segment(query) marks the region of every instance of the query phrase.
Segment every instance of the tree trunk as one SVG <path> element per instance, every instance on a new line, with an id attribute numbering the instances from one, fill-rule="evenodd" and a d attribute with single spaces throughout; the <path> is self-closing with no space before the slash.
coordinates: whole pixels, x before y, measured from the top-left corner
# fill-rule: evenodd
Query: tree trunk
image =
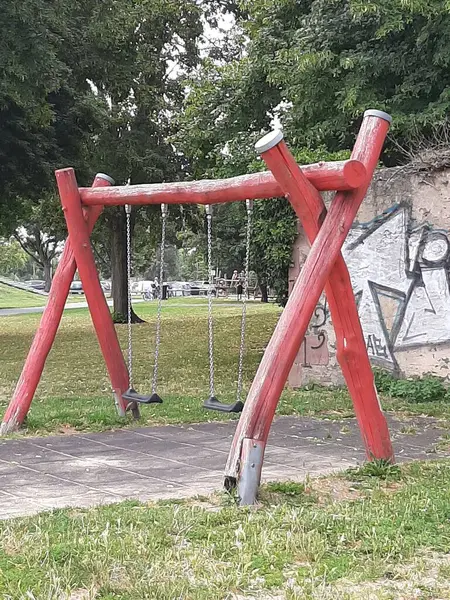
<path id="1" fill-rule="evenodd" d="M 259 285 L 261 293 L 261 302 L 268 303 L 268 287 L 266 283 L 260 283 Z"/>
<path id="2" fill-rule="evenodd" d="M 52 259 L 48 259 L 46 257 L 43 261 L 44 277 L 45 285 L 44 290 L 45 292 L 49 292 L 51 287 L 52 279 Z"/>
<path id="3" fill-rule="evenodd" d="M 114 321 L 117 323 L 123 323 L 127 322 L 128 316 L 128 292 L 127 269 L 126 225 L 126 219 L 123 207 L 121 207 L 114 211 L 115 214 L 111 214 L 109 221 L 110 225 L 111 241 L 111 291 L 113 302 L 113 309 Z M 134 309 L 131 312 L 131 323 L 140 323 L 144 321 L 134 313 Z"/>

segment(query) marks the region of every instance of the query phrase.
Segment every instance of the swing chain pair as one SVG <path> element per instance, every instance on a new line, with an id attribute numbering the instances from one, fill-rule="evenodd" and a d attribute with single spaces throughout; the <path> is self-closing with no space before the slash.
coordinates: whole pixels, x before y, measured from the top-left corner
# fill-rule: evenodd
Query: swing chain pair
<path id="1" fill-rule="evenodd" d="M 249 277 L 250 253 L 251 231 L 253 208 L 253 200 L 246 200 L 247 217 L 246 240 L 245 269 L 243 286 L 243 290 L 240 343 L 238 369 L 237 398 L 235 402 L 231 404 L 222 404 L 215 396 L 214 365 L 214 356 L 212 300 L 213 273 L 212 262 L 212 205 L 206 205 L 207 228 L 207 246 L 208 254 L 207 258 L 209 275 L 208 282 L 208 329 L 209 351 L 210 387 L 210 398 L 204 402 L 204 407 L 210 409 L 225 412 L 241 412 L 243 407 L 243 403 L 241 399 L 243 383 L 243 365 L 245 349 L 246 310 L 247 306 Z"/>
<path id="2" fill-rule="evenodd" d="M 152 404 L 150 403 L 162 403 L 162 399 L 156 394 L 156 385 L 157 379 L 160 336 L 162 288 L 161 289 L 158 307 L 157 326 L 155 350 L 155 361 L 153 377 L 153 388 L 152 395 L 143 395 L 136 392 L 133 386 L 133 349 L 132 326 L 132 291 L 131 280 L 132 268 L 131 245 L 131 215 L 132 209 L 131 205 L 125 205 L 126 223 L 126 251 L 127 273 L 127 312 L 128 346 L 127 358 L 128 366 L 129 388 L 122 394 L 122 398 L 130 403 L 128 406 L 131 410 L 135 418 L 139 418 L 139 410 L 136 403 Z M 161 256 L 162 266 L 164 263 L 165 227 L 166 223 L 167 211 L 166 205 L 162 205 L 162 237 Z"/>
<path id="3" fill-rule="evenodd" d="M 212 302 L 213 271 L 212 260 L 212 220 L 213 210 L 211 205 L 206 205 L 207 229 L 207 254 L 208 276 L 208 288 L 207 292 L 208 302 L 208 324 L 209 356 L 210 384 L 210 396 L 211 398 L 215 397 L 214 359 L 213 323 Z"/>
<path id="4" fill-rule="evenodd" d="M 131 283 L 131 272 L 132 268 L 131 255 L 131 214 L 132 208 L 129 204 L 125 205 L 126 221 L 126 250 L 127 254 L 126 258 L 127 262 L 127 315 L 128 337 L 128 348 L 127 352 L 128 364 L 129 384 L 130 388 L 133 388 L 133 358 L 132 335 L 132 306 Z"/>
<path id="5" fill-rule="evenodd" d="M 246 200 L 247 219 L 246 236 L 246 247 L 244 271 L 243 293 L 242 306 L 241 327 L 240 344 L 238 370 L 237 394 L 236 398 L 238 402 L 241 401 L 243 382 L 243 366 L 245 350 L 246 317 L 247 313 L 247 306 L 249 282 L 249 275 L 251 240 L 253 205 L 253 200 Z"/>
<path id="6" fill-rule="evenodd" d="M 154 366 L 152 382 L 152 393 L 156 394 L 158 378 L 159 352 L 160 350 L 161 334 L 162 306 L 164 269 L 165 250 L 166 230 L 166 224 L 168 213 L 168 208 L 167 204 L 161 204 L 161 215 L 162 217 L 161 232 L 160 261 L 159 278 L 159 287 L 156 326 L 154 362 Z"/>

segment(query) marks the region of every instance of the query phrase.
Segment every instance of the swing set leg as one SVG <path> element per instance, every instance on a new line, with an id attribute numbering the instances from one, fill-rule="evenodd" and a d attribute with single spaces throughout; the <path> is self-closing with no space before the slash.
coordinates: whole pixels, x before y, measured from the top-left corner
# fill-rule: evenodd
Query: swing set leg
<path id="1" fill-rule="evenodd" d="M 128 408 L 132 409 L 134 415 L 137 415 L 137 407 L 132 406 L 121 396 L 129 387 L 129 376 L 121 350 L 110 311 L 100 283 L 90 242 L 90 235 L 89 230 L 84 220 L 80 195 L 73 168 L 68 168 L 56 171 L 56 178 L 65 217 L 75 259 L 96 333 L 112 384 L 117 408 L 120 415 L 124 416 Z"/>
<path id="2" fill-rule="evenodd" d="M 68 237 L 60 260 L 54 276 L 46 305 L 37 331 L 34 338 L 12 398 L 5 413 L 0 429 L 0 435 L 5 435 L 17 430 L 23 424 L 30 407 L 45 365 L 46 360 L 54 341 L 63 313 L 65 305 L 76 270 L 76 263 L 70 237 Z M 90 234 L 104 207 L 98 206 L 83 208 L 83 216 Z M 113 184 L 112 179 L 105 175 L 99 173 L 95 178 L 92 187 L 105 187 Z"/>

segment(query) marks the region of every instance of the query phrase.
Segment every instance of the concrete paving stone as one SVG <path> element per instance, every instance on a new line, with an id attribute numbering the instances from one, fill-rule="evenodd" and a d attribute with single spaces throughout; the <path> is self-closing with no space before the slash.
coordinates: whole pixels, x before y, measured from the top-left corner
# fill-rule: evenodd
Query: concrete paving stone
<path id="1" fill-rule="evenodd" d="M 338 465 L 344 462 L 349 465 L 352 464 L 354 465 L 360 462 L 358 458 L 351 455 L 329 454 L 320 455 L 311 453 L 297 452 L 293 452 L 287 453 L 281 449 L 267 448 L 266 453 L 266 457 L 269 467 L 273 469 L 273 465 L 279 465 L 296 469 L 302 471 L 306 469 L 310 470 L 325 463 L 328 465 Z"/>
<path id="2" fill-rule="evenodd" d="M 18 450 L 11 453 L 4 452 L 0 452 L 0 461 L 5 460 L 9 460 L 11 463 L 29 465 L 45 461 L 59 461 L 64 462 L 68 457 L 51 449 L 40 448 L 33 445 L 24 445 Z"/>
<path id="3" fill-rule="evenodd" d="M 343 458 L 364 460 L 365 456 L 365 449 L 361 446 L 356 448 L 337 443 L 334 444 L 330 443 L 325 444 L 314 445 L 306 449 L 300 449 L 309 454 L 320 457 L 329 457 L 338 460 Z"/>
<path id="4" fill-rule="evenodd" d="M 104 443 L 98 439 L 92 440 L 87 438 L 85 439 L 97 449 L 107 450 L 112 453 L 118 452 L 125 453 L 129 453 L 130 456 L 134 454 L 151 455 L 156 451 L 164 453 L 167 448 L 172 447 L 175 442 L 150 438 L 151 437 L 135 436 L 132 438 L 124 439 L 120 437 L 114 442 L 110 440 Z"/>
<path id="5" fill-rule="evenodd" d="M 416 448 L 420 450 L 431 451 L 442 438 L 445 433 L 441 430 L 433 429 L 425 432 L 414 434 L 397 434 L 392 436 L 393 444 L 400 446 L 406 446 L 410 448 Z"/>
<path id="6" fill-rule="evenodd" d="M 146 427 L 137 429 L 136 431 L 143 434 L 168 441 L 175 441 L 178 439 L 182 439 L 185 441 L 195 441 L 200 437 L 210 437 L 214 439 L 216 435 L 206 429 L 203 431 L 203 425 L 199 425 L 194 428 L 191 426 L 182 427 L 182 426 L 169 425 L 162 427 Z M 102 439 L 103 434 L 86 434 L 86 437 L 93 439 Z M 227 423 L 228 431 L 224 433 L 224 437 L 230 431 L 234 431 L 235 425 L 234 423 Z M 163 429 L 165 433 L 161 433 Z M 207 422 L 205 425 L 209 425 Z"/>
<path id="7" fill-rule="evenodd" d="M 274 420 L 271 428 L 273 432 L 287 433 L 292 430 L 299 431 L 305 431 L 319 427 L 328 421 L 311 417 L 304 418 L 295 416 L 277 416 Z"/>
<path id="8" fill-rule="evenodd" d="M 100 458 L 103 455 L 111 454 L 111 447 L 93 441 L 73 439 L 79 437 L 76 435 L 71 435 L 54 443 L 46 442 L 41 445 L 39 442 L 33 442 L 33 447 L 37 449 L 37 454 L 41 450 L 47 450 L 47 456 L 53 460 L 58 460 L 56 456 L 61 456 L 64 461 L 64 455 L 68 458 L 73 457 L 80 457 L 88 455 L 94 456 L 99 454 Z"/>
<path id="9" fill-rule="evenodd" d="M 200 431 L 202 434 L 207 433 L 215 437 L 225 437 L 231 435 L 233 435 L 237 425 L 238 421 L 237 419 L 229 422 L 219 422 L 215 421 L 194 425 L 187 426 L 186 429 L 196 431 Z"/>
<path id="10" fill-rule="evenodd" d="M 89 487 L 85 485 L 79 484 L 69 481 L 60 481 L 54 478 L 50 481 L 46 478 L 43 480 L 42 474 L 38 479 L 34 478 L 30 478 L 26 485 L 16 486 L 12 481 L 4 485 L 3 490 L 19 498 L 39 501 L 41 498 L 46 499 L 52 499 L 67 496 L 76 495 L 89 492 Z"/>
<path id="11" fill-rule="evenodd" d="M 446 420 L 433 417 L 424 416 L 420 415 L 400 417 L 389 414 L 386 417 L 387 422 L 391 432 L 404 428 L 406 426 L 415 426 L 420 429 L 441 428 L 446 428 Z"/>
<path id="12" fill-rule="evenodd" d="M 219 462 L 211 464 L 210 468 L 206 469 L 199 469 L 196 464 L 188 465 L 184 464 L 176 465 L 163 460 L 160 464 L 154 466 L 144 465 L 138 465 L 130 466 L 130 470 L 136 474 L 136 477 L 153 477 L 157 479 L 164 480 L 178 481 L 181 482 L 184 480 L 189 481 L 198 476 L 208 476 L 211 472 L 218 471 L 222 472 L 225 464 Z"/>
<path id="13" fill-rule="evenodd" d="M 303 451 L 309 452 L 310 451 L 314 451 L 314 449 L 319 447 L 328 445 L 332 442 L 328 441 L 319 441 L 317 442 L 313 440 L 295 436 L 281 436 L 281 435 L 276 438 L 272 437 L 267 444 L 273 447 L 282 448 L 286 450 Z"/>
<path id="14" fill-rule="evenodd" d="M 214 438 L 213 436 L 199 436 L 198 439 L 187 441 L 178 437 L 176 440 L 177 446 L 189 448 L 189 447 L 196 448 L 207 448 L 219 452 L 228 454 L 233 436 L 231 433 L 229 436 L 225 437 Z M 158 437 L 143 435 L 140 432 L 137 436 L 147 440 L 147 443 L 152 443 L 159 442 L 159 446 L 164 448 L 167 447 L 167 441 L 162 439 L 161 436 Z"/>
<path id="15" fill-rule="evenodd" d="M 19 488 L 24 486 L 28 486 L 31 481 L 33 485 L 37 485 L 40 481 L 41 475 L 29 471 L 15 470 L 11 470 L 0 474 L 0 490 L 7 491 L 11 488 Z"/>
<path id="16" fill-rule="evenodd" d="M 186 446 L 175 442 L 164 444 L 159 442 L 152 444 L 147 444 L 145 452 L 137 449 L 141 446 L 134 447 L 130 453 L 130 457 L 134 451 L 136 456 L 141 460 L 147 460 L 149 465 L 160 459 L 166 459 L 178 463 L 182 463 L 190 465 L 193 464 L 197 465 L 201 468 L 206 468 L 212 456 L 215 461 L 221 460 L 225 463 L 226 457 L 223 452 L 217 452 L 213 449 L 204 447 Z"/>
<path id="17" fill-rule="evenodd" d="M 127 453 L 132 460 L 133 455 L 136 460 L 147 460 L 151 462 L 161 457 L 174 461 L 191 463 L 197 457 L 206 457 L 215 453 L 215 449 L 205 448 L 202 446 L 196 446 L 192 444 L 180 444 L 175 441 L 163 441 L 136 435 L 136 439 L 125 442 L 119 439 L 116 445 L 111 443 L 108 447 L 112 451 L 116 451 L 120 450 Z"/>
<path id="18" fill-rule="evenodd" d="M 81 484 L 85 484 L 91 487 L 97 487 L 109 482 L 122 481 L 127 482 L 146 477 L 135 472 L 128 472 L 125 470 L 109 467 L 103 464 L 92 464 L 88 467 L 82 464 L 78 465 L 74 463 L 70 463 L 69 469 L 64 463 L 59 462 L 57 463 L 44 463 L 38 466 L 42 475 L 49 475 L 67 479 L 74 483 Z"/>
<path id="19" fill-rule="evenodd" d="M 109 484 L 101 486 L 100 490 L 106 494 L 112 494 L 116 496 L 120 496 L 122 499 L 129 498 L 134 498 L 144 494 L 148 495 L 148 497 L 152 497 L 153 494 L 165 495 L 166 498 L 170 498 L 173 491 L 180 490 L 185 487 L 175 482 L 171 483 L 162 483 L 160 482 L 143 484 L 141 479 L 130 484 L 119 482 L 110 482 Z"/>
<path id="20" fill-rule="evenodd" d="M 0 502 L 0 518 L 1 520 L 20 517 L 29 516 L 36 514 L 45 510 L 45 506 L 43 506 L 33 501 L 25 501 L 21 500 L 20 503 L 15 504 L 13 503 L 6 503 Z"/>

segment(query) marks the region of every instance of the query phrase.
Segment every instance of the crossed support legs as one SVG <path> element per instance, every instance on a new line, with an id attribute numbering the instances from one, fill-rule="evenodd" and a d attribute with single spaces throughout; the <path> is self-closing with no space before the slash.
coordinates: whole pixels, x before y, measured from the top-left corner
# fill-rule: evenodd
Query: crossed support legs
<path id="1" fill-rule="evenodd" d="M 46 359 L 51 349 L 61 320 L 68 295 L 77 267 L 70 236 L 66 242 L 62 256 L 55 273 L 45 309 L 23 368 L 12 398 L 5 413 L 0 429 L 0 435 L 5 435 L 18 429 L 22 424 L 28 412 L 44 368 Z M 83 216 L 88 232 L 91 232 L 102 211 L 101 205 L 83 209 Z M 102 187 L 109 186 L 114 183 L 108 176 L 98 173 L 91 187 Z"/>
<path id="2" fill-rule="evenodd" d="M 393 451 L 386 422 L 378 400 L 348 272 L 340 251 L 369 185 L 389 126 L 390 116 L 376 111 L 367 111 L 351 157 L 361 162 L 366 170 L 366 182 L 354 191 L 337 193 L 327 216 L 323 200 L 315 188 L 311 186 L 282 141 L 282 134 L 275 134 L 259 142 L 259 151 L 298 215 L 312 246 L 306 261 L 264 355 L 252 385 L 233 440 L 225 471 L 225 485 L 230 488 L 238 481 L 241 504 L 255 503 L 260 478 L 266 442 L 279 398 L 296 355 L 300 347 L 320 295 L 325 287 L 336 332 L 338 347 L 337 355 L 349 388 L 369 458 L 393 459 Z"/>

